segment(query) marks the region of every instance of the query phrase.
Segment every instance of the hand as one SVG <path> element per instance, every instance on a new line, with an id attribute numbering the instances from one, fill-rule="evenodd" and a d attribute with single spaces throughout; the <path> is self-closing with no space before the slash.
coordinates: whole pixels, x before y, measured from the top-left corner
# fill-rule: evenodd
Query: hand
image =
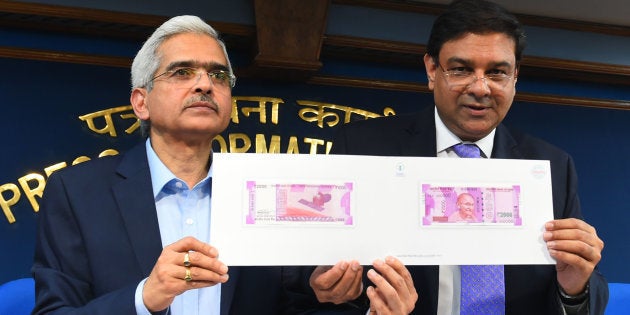
<path id="1" fill-rule="evenodd" d="M 160 255 L 143 288 L 143 301 L 148 310 L 152 312 L 164 310 L 170 305 L 175 297 L 188 290 L 212 286 L 218 283 L 225 283 L 228 279 L 228 267 L 218 260 L 218 253 L 217 249 L 192 237 L 186 237 L 165 247 Z M 192 280 L 187 282 L 184 278 L 187 268 L 190 268 Z M 184 266 L 185 253 L 189 253 L 190 267 Z"/>
<path id="2" fill-rule="evenodd" d="M 341 304 L 358 298 L 363 290 L 362 277 L 362 273 L 363 267 L 356 261 L 341 261 L 333 266 L 317 266 L 310 277 L 310 285 L 314 292 L 319 302 L 331 302 L 337 304 Z"/>
<path id="3" fill-rule="evenodd" d="M 601 259 L 601 252 L 604 246 L 603 242 L 597 235 L 595 228 L 583 221 L 578 219 L 570 218 L 547 222 L 545 226 L 546 231 L 543 236 L 550 254 L 557 262 L 556 266 L 558 283 L 567 294 L 576 295 L 583 292 L 590 277 L 595 267 Z"/>
<path id="4" fill-rule="evenodd" d="M 374 269 L 368 270 L 368 278 L 374 283 L 376 287 L 369 286 L 367 290 L 367 295 L 370 301 L 370 312 L 378 315 L 397 314 L 406 315 L 412 312 L 418 299 L 418 295 L 415 288 L 410 274 L 406 267 L 397 259 L 393 257 L 387 257 L 385 261 L 377 260 L 373 263 Z"/>

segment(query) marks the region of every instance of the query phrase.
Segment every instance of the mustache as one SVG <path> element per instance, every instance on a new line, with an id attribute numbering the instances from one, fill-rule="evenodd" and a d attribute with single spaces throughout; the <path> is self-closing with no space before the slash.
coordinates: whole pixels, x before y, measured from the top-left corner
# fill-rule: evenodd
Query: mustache
<path id="1" fill-rule="evenodd" d="M 204 94 L 200 94 L 194 96 L 190 98 L 185 102 L 184 107 L 189 107 L 193 104 L 200 102 L 203 102 L 210 103 L 214 109 L 218 109 L 219 107 L 215 100 L 210 97 L 210 96 Z"/>
<path id="2" fill-rule="evenodd" d="M 491 107 L 493 106 L 493 102 L 491 98 L 487 97 L 482 97 L 478 98 L 474 96 L 468 95 L 462 95 L 459 100 L 460 105 L 461 104 L 476 104 L 477 106 L 486 107 Z"/>

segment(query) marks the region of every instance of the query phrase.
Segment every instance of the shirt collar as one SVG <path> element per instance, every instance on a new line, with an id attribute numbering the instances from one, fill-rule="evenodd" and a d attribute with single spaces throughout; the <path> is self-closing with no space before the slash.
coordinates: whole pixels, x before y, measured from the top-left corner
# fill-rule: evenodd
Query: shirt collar
<path id="1" fill-rule="evenodd" d="M 152 186 L 153 190 L 154 198 L 156 198 L 165 185 L 174 179 L 178 179 L 164 164 L 157 155 L 153 149 L 151 145 L 150 138 L 148 138 L 145 145 L 151 177 Z M 211 163 L 209 171 L 206 177 L 196 185 L 196 186 L 205 182 L 212 177 L 213 167 Z"/>
<path id="2" fill-rule="evenodd" d="M 491 131 L 488 135 L 481 139 L 475 142 L 463 141 L 448 129 L 440 118 L 436 108 L 435 107 L 434 112 L 436 131 L 436 154 L 442 152 L 459 143 L 473 143 L 477 145 L 486 157 L 490 157 L 493 149 L 493 144 L 496 128 Z"/>

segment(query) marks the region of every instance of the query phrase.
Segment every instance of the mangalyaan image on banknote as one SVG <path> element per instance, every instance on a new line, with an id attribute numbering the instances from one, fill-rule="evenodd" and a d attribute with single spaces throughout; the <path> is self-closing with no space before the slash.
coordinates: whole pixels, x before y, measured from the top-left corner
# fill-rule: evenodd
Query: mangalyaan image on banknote
<path id="1" fill-rule="evenodd" d="M 520 198 L 521 190 L 519 185 L 502 186 L 504 185 L 469 187 L 469 186 L 421 184 L 421 198 L 420 205 L 424 206 L 422 220 L 422 225 L 427 226 L 454 225 L 479 225 L 483 226 L 498 225 L 521 226 L 523 222 L 520 211 Z"/>
<path id="2" fill-rule="evenodd" d="M 256 181 L 246 181 L 246 190 L 248 203 L 245 216 L 245 225 L 252 225 L 329 224 L 347 226 L 353 226 L 352 202 L 353 184 L 348 182 L 307 184 L 303 183 L 279 183 L 271 181 L 266 182 Z"/>

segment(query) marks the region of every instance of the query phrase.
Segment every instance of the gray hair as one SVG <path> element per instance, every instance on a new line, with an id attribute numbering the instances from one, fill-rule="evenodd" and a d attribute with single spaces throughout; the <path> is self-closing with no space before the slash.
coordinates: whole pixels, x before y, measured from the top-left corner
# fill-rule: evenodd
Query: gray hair
<path id="1" fill-rule="evenodd" d="M 205 34 L 215 39 L 223 51 L 227 62 L 228 72 L 233 75 L 232 68 L 224 42 L 220 39 L 217 31 L 197 16 L 185 15 L 174 17 L 165 22 L 155 30 L 153 34 L 146 41 L 136 55 L 131 66 L 131 81 L 132 89 L 137 88 L 145 88 L 151 92 L 153 85 L 152 79 L 159 67 L 162 56 L 158 53 L 158 49 L 164 41 L 178 34 L 188 33 Z M 141 120 L 141 131 L 144 136 L 148 136 L 150 127 L 149 121 Z"/>

